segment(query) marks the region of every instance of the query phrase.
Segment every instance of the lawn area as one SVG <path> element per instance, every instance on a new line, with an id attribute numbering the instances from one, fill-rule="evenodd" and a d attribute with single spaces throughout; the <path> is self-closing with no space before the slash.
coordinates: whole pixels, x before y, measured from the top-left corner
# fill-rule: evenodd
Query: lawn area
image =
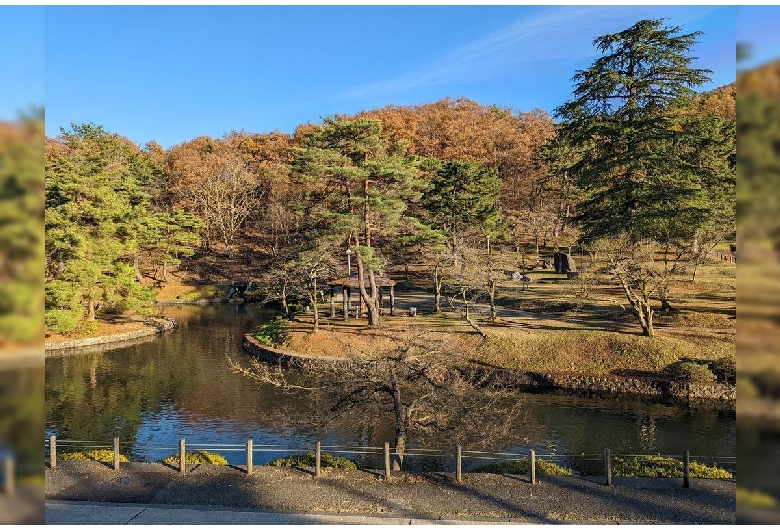
<path id="1" fill-rule="evenodd" d="M 439 314 L 422 311 L 415 317 L 409 317 L 405 306 L 415 304 L 425 306 L 421 301 L 424 296 L 432 297 L 420 289 L 427 286 L 422 271 L 411 271 L 397 294 L 397 317 L 384 316 L 379 329 L 368 329 L 365 319 L 342 321 L 339 300 L 337 319 L 328 318 L 326 308 L 321 307 L 321 329 L 315 334 L 311 333 L 313 320 L 310 314 L 300 313 L 288 327 L 290 332 L 284 348 L 309 356 L 365 357 L 392 351 L 402 334 L 428 335 L 465 359 L 483 364 L 526 371 L 567 372 L 597 375 L 634 373 L 640 375 L 658 374 L 671 364 L 685 360 L 703 362 L 726 358 L 734 361 L 736 353 L 736 264 L 728 262 L 712 262 L 699 268 L 696 283 L 684 279 L 673 286 L 672 313 L 655 315 L 656 337 L 642 337 L 619 287 L 604 281 L 603 276 L 583 274 L 575 281 L 545 269 L 528 272 L 533 281 L 528 288 L 510 281 L 500 284 L 497 302 L 501 306 L 497 322 L 489 322 L 485 301 L 475 307 L 473 317 L 488 336 L 484 340 L 451 307 Z M 404 296 L 415 294 L 414 302 L 404 303 Z"/>

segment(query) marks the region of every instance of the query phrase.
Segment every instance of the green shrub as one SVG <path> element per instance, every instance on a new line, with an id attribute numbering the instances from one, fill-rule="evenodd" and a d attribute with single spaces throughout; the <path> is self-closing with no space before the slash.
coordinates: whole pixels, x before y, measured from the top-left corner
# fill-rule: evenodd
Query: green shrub
<path id="1" fill-rule="evenodd" d="M 716 377 L 707 365 L 689 361 L 678 361 L 667 366 L 665 372 L 672 378 L 679 381 L 694 383 L 708 383 L 716 381 Z"/>
<path id="2" fill-rule="evenodd" d="M 513 460 L 511 461 L 501 461 L 492 463 L 475 469 L 474 472 L 481 473 L 512 474 L 530 474 L 530 460 Z M 537 473 L 553 476 L 571 476 L 574 472 L 570 469 L 551 462 L 536 459 L 536 469 Z"/>
<path id="3" fill-rule="evenodd" d="M 282 344 L 288 339 L 287 320 L 278 317 L 270 322 L 259 326 L 252 330 L 251 335 L 263 344 L 274 347 Z"/>
<path id="4" fill-rule="evenodd" d="M 65 452 L 57 455 L 57 459 L 65 461 L 87 461 L 110 462 L 114 462 L 114 451 L 110 449 L 98 449 L 81 452 Z M 120 462 L 129 462 L 128 458 L 120 453 Z"/>
<path id="5" fill-rule="evenodd" d="M 680 459 L 651 455 L 624 458 L 615 457 L 612 463 L 612 471 L 614 476 L 631 477 L 683 478 L 683 463 Z M 694 478 L 719 479 L 730 479 L 734 476 L 729 472 L 721 468 L 695 462 L 690 462 L 689 471 L 689 477 Z"/>
<path id="6" fill-rule="evenodd" d="M 60 309 L 45 310 L 45 322 L 46 328 L 56 333 L 65 334 L 72 332 L 77 328 L 84 313 L 82 312 Z"/>
<path id="7" fill-rule="evenodd" d="M 306 453 L 296 454 L 274 460 L 266 464 L 267 466 L 286 467 L 315 467 L 315 452 L 308 452 Z M 348 469 L 358 469 L 357 463 L 345 457 L 335 456 L 324 453 L 321 453 L 321 467 Z"/>
<path id="8" fill-rule="evenodd" d="M 709 363 L 709 369 L 716 377 L 718 381 L 732 384 L 736 384 L 736 359 L 732 357 L 726 356 L 718 359 Z"/>
<path id="9" fill-rule="evenodd" d="M 206 464 L 221 465 L 228 465 L 227 460 L 222 456 L 218 454 L 205 451 L 185 452 L 185 464 L 188 465 Z M 180 454 L 175 454 L 161 460 L 160 462 L 166 464 L 173 466 L 178 466 L 180 463 Z"/>
<path id="10" fill-rule="evenodd" d="M 736 500 L 738 508 L 760 508 L 769 509 L 776 508 L 778 504 L 777 500 L 771 496 L 763 492 L 755 490 L 749 490 L 738 486 L 736 490 Z"/>

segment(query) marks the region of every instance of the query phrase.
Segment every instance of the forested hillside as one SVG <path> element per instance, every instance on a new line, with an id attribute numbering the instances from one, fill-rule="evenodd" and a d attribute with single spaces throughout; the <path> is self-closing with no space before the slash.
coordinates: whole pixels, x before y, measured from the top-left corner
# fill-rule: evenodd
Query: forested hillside
<path id="1" fill-rule="evenodd" d="M 433 292 L 445 285 L 456 292 L 491 290 L 483 275 L 486 244 L 499 255 L 522 252 L 534 266 L 546 251 L 576 247 L 595 253 L 596 235 L 587 219 L 613 222 L 593 197 L 609 188 L 608 183 L 585 178 L 584 153 L 594 145 L 573 140 L 572 124 L 583 116 L 582 111 L 563 112 L 554 118 L 541 109 L 526 111 L 449 98 L 420 106 L 393 106 L 328 118 L 317 124 L 301 124 L 293 134 L 233 131 L 220 138 L 197 137 L 165 150 L 155 143 L 139 146 L 97 124 L 76 124 L 46 142 L 46 326 L 58 333 L 88 333 L 93 320 L 102 313 L 149 311 L 157 288 L 171 282 L 251 280 L 261 287 L 265 301 L 303 299 L 316 304 L 323 282 L 343 273 L 344 251 L 351 249 L 371 325 L 379 324 L 375 276 L 413 262 L 429 272 Z M 667 256 L 694 264 L 717 245 L 734 240 L 735 85 L 730 85 L 706 94 L 680 93 L 657 109 L 644 101 L 645 115 L 637 130 L 662 120 L 670 136 L 628 146 L 649 159 L 660 149 L 675 149 L 691 156 L 646 181 L 648 193 L 641 200 L 654 201 L 644 230 L 635 234 L 638 240 L 656 239 Z M 679 207 L 680 226 L 660 223 L 659 214 Z M 514 257 L 503 265 L 506 270 L 519 267 Z M 615 179 L 614 167 L 602 170 L 605 177 Z M 633 175 L 656 175 L 645 167 Z M 663 302 L 665 286 L 654 288 Z M 666 267 L 665 283 L 675 271 Z M 596 137 L 611 134 L 603 127 Z"/>

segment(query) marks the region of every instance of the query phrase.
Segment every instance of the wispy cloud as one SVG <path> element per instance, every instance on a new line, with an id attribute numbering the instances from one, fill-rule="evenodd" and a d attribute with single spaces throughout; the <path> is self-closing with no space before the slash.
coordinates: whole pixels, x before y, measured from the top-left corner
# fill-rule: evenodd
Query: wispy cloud
<path id="1" fill-rule="evenodd" d="M 399 93 L 421 88 L 447 84 L 462 84 L 485 81 L 518 74 L 519 68 L 552 61 L 574 60 L 597 55 L 591 44 L 594 37 L 602 33 L 606 23 L 625 17 L 628 7 L 620 6 L 569 6 L 550 8 L 518 21 L 481 39 L 463 46 L 447 54 L 437 61 L 422 68 L 402 74 L 394 78 L 356 87 L 346 94 L 351 97 L 359 97 Z M 616 28 L 607 28 L 608 32 Z"/>

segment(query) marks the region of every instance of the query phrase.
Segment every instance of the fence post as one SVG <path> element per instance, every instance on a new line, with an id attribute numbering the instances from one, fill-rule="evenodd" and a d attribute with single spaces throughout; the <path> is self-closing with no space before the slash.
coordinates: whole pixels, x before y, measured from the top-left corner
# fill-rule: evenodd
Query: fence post
<path id="1" fill-rule="evenodd" d="M 683 454 L 683 488 L 689 488 L 690 486 L 689 477 L 690 463 L 689 450 L 685 450 Z"/>
<path id="2" fill-rule="evenodd" d="M 4 463 L 4 467 L 5 479 L 4 490 L 7 495 L 13 495 L 15 492 L 14 460 L 14 456 L 6 456 Z"/>
<path id="3" fill-rule="evenodd" d="M 56 446 L 56 436 L 52 435 L 50 438 L 50 469 L 55 470 L 57 463 Z"/>
<path id="4" fill-rule="evenodd" d="M 113 466 L 115 471 L 119 471 L 120 463 L 120 448 L 119 437 L 114 437 L 114 455 Z"/>
<path id="5" fill-rule="evenodd" d="M 249 439 L 246 446 L 247 454 L 247 474 L 250 475 L 253 473 L 253 440 Z"/>
<path id="6" fill-rule="evenodd" d="M 385 474 L 385 478 L 388 479 L 390 478 L 390 455 L 389 442 L 384 442 L 384 454 Z"/>
<path id="7" fill-rule="evenodd" d="M 185 457 L 186 451 L 186 443 L 183 437 L 180 441 L 180 473 L 186 473 L 186 461 Z"/>
<path id="8" fill-rule="evenodd" d="M 316 440 L 315 447 L 315 477 L 319 477 L 321 474 L 321 442 Z"/>
<path id="9" fill-rule="evenodd" d="M 456 450 L 456 482 L 461 484 L 462 480 L 462 449 L 461 445 L 457 445 Z"/>
<path id="10" fill-rule="evenodd" d="M 530 482 L 533 486 L 537 483 L 536 478 L 536 457 L 535 450 L 530 450 Z"/>
<path id="11" fill-rule="evenodd" d="M 606 447 L 604 454 L 605 476 L 606 476 L 605 483 L 606 486 L 612 486 L 612 479 L 611 460 L 610 449 Z"/>

